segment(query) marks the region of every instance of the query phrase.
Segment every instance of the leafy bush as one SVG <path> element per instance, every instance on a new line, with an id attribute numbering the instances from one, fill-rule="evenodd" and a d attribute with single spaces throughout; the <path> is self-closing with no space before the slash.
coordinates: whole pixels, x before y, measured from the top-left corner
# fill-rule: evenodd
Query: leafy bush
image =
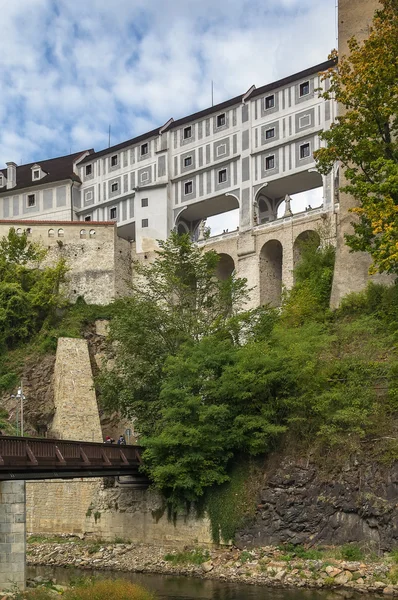
<path id="1" fill-rule="evenodd" d="M 341 558 L 345 560 L 352 561 L 360 561 L 364 559 L 364 553 L 361 548 L 357 545 L 353 544 L 347 544 L 342 546 L 340 550 Z"/>

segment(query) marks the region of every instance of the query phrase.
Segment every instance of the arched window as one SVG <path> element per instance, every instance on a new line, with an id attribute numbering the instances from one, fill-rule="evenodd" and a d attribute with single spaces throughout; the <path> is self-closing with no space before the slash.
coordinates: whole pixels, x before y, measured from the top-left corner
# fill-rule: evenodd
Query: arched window
<path id="1" fill-rule="evenodd" d="M 60 228 L 59 230 L 58 228 L 58 237 L 64 237 L 64 229 Z"/>
<path id="2" fill-rule="evenodd" d="M 92 228 L 89 232 L 89 234 L 90 238 L 91 238 L 95 237 L 96 231 L 93 229 Z"/>
<path id="3" fill-rule="evenodd" d="M 32 234 L 32 228 L 28 227 L 27 229 L 26 227 L 26 232 L 27 236 L 31 236 Z"/>
<path id="4" fill-rule="evenodd" d="M 85 229 L 82 229 L 80 232 L 80 238 L 86 238 L 86 235 L 87 233 Z"/>
<path id="5" fill-rule="evenodd" d="M 48 237 L 54 237 L 55 235 L 55 230 L 53 229 L 49 229 L 48 232 Z"/>
<path id="6" fill-rule="evenodd" d="M 21 236 L 23 232 L 21 228 L 17 228 L 16 232 L 18 236 Z"/>

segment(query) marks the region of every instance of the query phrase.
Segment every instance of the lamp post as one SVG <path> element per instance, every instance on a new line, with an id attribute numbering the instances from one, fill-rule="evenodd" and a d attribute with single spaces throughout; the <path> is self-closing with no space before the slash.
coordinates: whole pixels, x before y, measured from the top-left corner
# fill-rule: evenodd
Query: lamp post
<path id="1" fill-rule="evenodd" d="M 25 399 L 26 399 L 23 393 L 22 383 L 21 381 L 20 387 L 19 387 L 16 395 L 13 395 L 10 397 L 18 399 L 16 400 L 20 402 L 20 434 L 23 438 L 24 432 L 24 414 L 23 410 L 24 410 L 23 404 Z M 18 414 L 18 406 L 17 408 L 17 416 Z M 17 423 L 18 421 L 18 415 L 17 417 Z"/>

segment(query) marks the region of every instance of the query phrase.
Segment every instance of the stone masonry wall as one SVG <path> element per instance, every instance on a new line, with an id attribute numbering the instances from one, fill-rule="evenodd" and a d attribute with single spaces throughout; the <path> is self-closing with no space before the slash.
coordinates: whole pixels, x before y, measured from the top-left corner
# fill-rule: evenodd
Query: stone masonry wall
<path id="1" fill-rule="evenodd" d="M 40 243 L 49 251 L 45 264 L 52 264 L 61 257 L 65 258 L 69 269 L 65 291 L 68 300 L 74 302 L 80 296 L 84 297 L 87 303 L 96 304 L 109 304 L 114 298 L 129 292 L 126 283 L 131 277 L 131 268 L 130 243 L 117 236 L 115 223 L 77 222 L 11 221 L 0 221 L 0 237 L 7 235 L 10 227 L 14 227 L 18 231 L 29 230 L 28 240 Z"/>
<path id="2" fill-rule="evenodd" d="M 86 341 L 82 339 L 60 338 L 58 342 L 54 374 L 54 400 L 55 412 L 50 435 L 62 439 L 102 442 L 102 434 L 91 369 L 91 365 Z M 102 484 L 101 479 L 88 479 L 84 480 L 55 480 L 27 482 L 27 528 L 29 533 L 82 533 L 87 512 L 93 499 L 97 495 Z"/>

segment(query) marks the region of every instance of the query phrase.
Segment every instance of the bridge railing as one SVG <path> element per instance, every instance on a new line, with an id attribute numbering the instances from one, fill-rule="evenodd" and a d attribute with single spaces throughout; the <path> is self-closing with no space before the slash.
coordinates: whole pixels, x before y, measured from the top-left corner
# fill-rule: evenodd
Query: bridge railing
<path id="1" fill-rule="evenodd" d="M 62 472 L 66 471 L 70 473 L 75 472 L 84 476 L 85 471 L 93 471 L 105 474 L 109 471 L 114 471 L 138 474 L 141 461 L 141 448 L 137 446 L 107 444 L 81 441 L 26 438 L 6 436 L 0 436 L 0 478 L 4 478 L 6 473 L 15 474 L 23 471 L 27 474 L 31 473 Z"/>

